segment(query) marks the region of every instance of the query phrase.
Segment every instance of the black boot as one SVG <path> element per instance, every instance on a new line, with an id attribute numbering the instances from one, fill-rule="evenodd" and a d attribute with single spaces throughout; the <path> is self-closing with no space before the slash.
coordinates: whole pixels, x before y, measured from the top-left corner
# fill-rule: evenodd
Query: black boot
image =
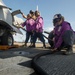
<path id="1" fill-rule="evenodd" d="M 30 45 L 32 46 L 28 46 L 31 48 L 35 48 L 35 44 Z"/>
<path id="2" fill-rule="evenodd" d="M 27 44 L 26 42 L 24 46 L 27 46 Z"/>
<path id="3" fill-rule="evenodd" d="M 68 46 L 66 51 L 63 53 L 66 55 L 72 54 L 73 52 L 72 46 Z"/>
<path id="4" fill-rule="evenodd" d="M 43 48 L 46 48 L 46 46 L 44 42 L 43 44 Z"/>

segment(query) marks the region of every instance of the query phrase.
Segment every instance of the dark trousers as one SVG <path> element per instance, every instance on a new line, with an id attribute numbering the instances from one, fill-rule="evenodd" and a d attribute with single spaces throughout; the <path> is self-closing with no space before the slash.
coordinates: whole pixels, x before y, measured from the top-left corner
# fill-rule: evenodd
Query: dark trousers
<path id="1" fill-rule="evenodd" d="M 28 32 L 27 30 L 26 35 L 26 37 L 25 42 L 26 44 L 29 40 L 29 38 L 31 38 L 30 41 L 32 44 L 33 40 L 33 33 L 32 32 Z"/>
<path id="2" fill-rule="evenodd" d="M 42 43 L 43 42 L 44 45 L 45 43 L 45 41 L 42 33 L 40 32 L 35 32 L 33 37 L 33 41 L 34 45 L 37 39 L 38 37 Z"/>
<path id="3" fill-rule="evenodd" d="M 60 47 L 60 48 L 64 48 L 65 46 L 65 48 L 69 46 L 73 46 L 73 45 L 75 42 L 75 33 L 73 31 L 69 30 L 68 30 L 66 31 L 65 31 L 62 37 L 63 41 L 63 42 Z M 51 39 L 54 37 L 53 33 L 50 33 L 49 36 L 50 40 Z M 55 42 L 50 41 L 49 40 L 49 43 L 52 47 L 54 43 Z"/>
<path id="4" fill-rule="evenodd" d="M 72 30 L 69 30 L 65 31 L 65 32 L 62 37 L 63 39 L 63 44 L 62 42 L 63 46 L 62 44 L 63 47 L 65 44 L 66 48 L 68 46 L 73 46 L 75 39 L 75 34 Z"/>
<path id="5" fill-rule="evenodd" d="M 54 37 L 54 36 L 53 32 L 50 32 L 48 37 L 49 39 L 48 38 L 48 43 L 49 43 L 52 48 L 54 44 L 54 42 L 52 41 Z M 49 40 L 50 38 L 51 40 Z"/>

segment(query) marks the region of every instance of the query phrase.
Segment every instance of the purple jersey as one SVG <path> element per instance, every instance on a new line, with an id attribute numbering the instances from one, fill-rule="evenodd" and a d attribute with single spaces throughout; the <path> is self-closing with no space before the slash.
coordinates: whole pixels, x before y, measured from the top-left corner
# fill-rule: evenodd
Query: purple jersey
<path id="1" fill-rule="evenodd" d="M 54 31 L 55 37 L 54 46 L 55 48 L 59 48 L 61 45 L 63 41 L 62 37 L 65 31 L 68 30 L 72 30 L 71 26 L 69 25 L 71 24 L 65 21 L 63 22 L 61 23 L 63 24 L 55 26 Z"/>
<path id="2" fill-rule="evenodd" d="M 32 19 L 27 19 L 22 25 L 23 27 L 26 26 L 26 30 L 29 31 L 33 31 L 35 28 L 35 21 L 31 18 Z"/>
<path id="3" fill-rule="evenodd" d="M 35 28 L 37 32 L 43 32 L 43 18 L 39 16 L 36 20 L 35 22 L 36 26 L 36 28 Z"/>

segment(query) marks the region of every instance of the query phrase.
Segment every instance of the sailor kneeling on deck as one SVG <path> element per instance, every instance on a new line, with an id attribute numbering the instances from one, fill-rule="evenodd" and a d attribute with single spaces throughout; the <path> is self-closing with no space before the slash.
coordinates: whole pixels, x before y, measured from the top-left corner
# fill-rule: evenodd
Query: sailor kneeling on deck
<path id="1" fill-rule="evenodd" d="M 53 36 L 53 38 L 50 39 L 53 39 L 53 42 L 52 41 L 50 43 L 52 45 L 52 49 L 51 49 L 52 51 L 57 51 L 63 49 L 63 48 L 66 48 L 66 51 L 64 52 L 64 54 L 72 54 L 73 53 L 73 49 L 72 48 L 73 47 L 74 41 L 75 40 L 75 34 L 69 22 L 66 21 L 65 22 L 63 16 L 61 14 L 56 14 L 54 15 L 53 22 L 54 23 L 54 29 L 53 29 L 53 32 L 51 32 L 51 34 L 49 34 Z M 52 34 L 53 34 L 53 35 Z"/>

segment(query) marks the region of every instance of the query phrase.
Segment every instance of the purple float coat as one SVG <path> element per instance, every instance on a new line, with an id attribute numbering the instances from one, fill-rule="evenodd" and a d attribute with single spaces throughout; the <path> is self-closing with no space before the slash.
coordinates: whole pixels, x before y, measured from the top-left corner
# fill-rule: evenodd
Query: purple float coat
<path id="1" fill-rule="evenodd" d="M 72 30 L 71 26 L 69 25 L 71 24 L 65 21 L 63 21 L 61 25 L 59 25 L 55 26 L 54 30 L 55 38 L 54 44 L 54 48 L 59 48 L 61 45 L 63 41 L 62 37 L 65 31 L 68 30 Z"/>
<path id="2" fill-rule="evenodd" d="M 27 19 L 22 25 L 23 27 L 26 26 L 26 30 L 28 31 L 32 31 L 35 30 L 35 21 L 31 18 L 32 19 Z"/>
<path id="3" fill-rule="evenodd" d="M 36 26 L 36 28 L 35 28 L 37 32 L 43 32 L 43 18 L 40 16 L 39 15 L 35 22 Z"/>

